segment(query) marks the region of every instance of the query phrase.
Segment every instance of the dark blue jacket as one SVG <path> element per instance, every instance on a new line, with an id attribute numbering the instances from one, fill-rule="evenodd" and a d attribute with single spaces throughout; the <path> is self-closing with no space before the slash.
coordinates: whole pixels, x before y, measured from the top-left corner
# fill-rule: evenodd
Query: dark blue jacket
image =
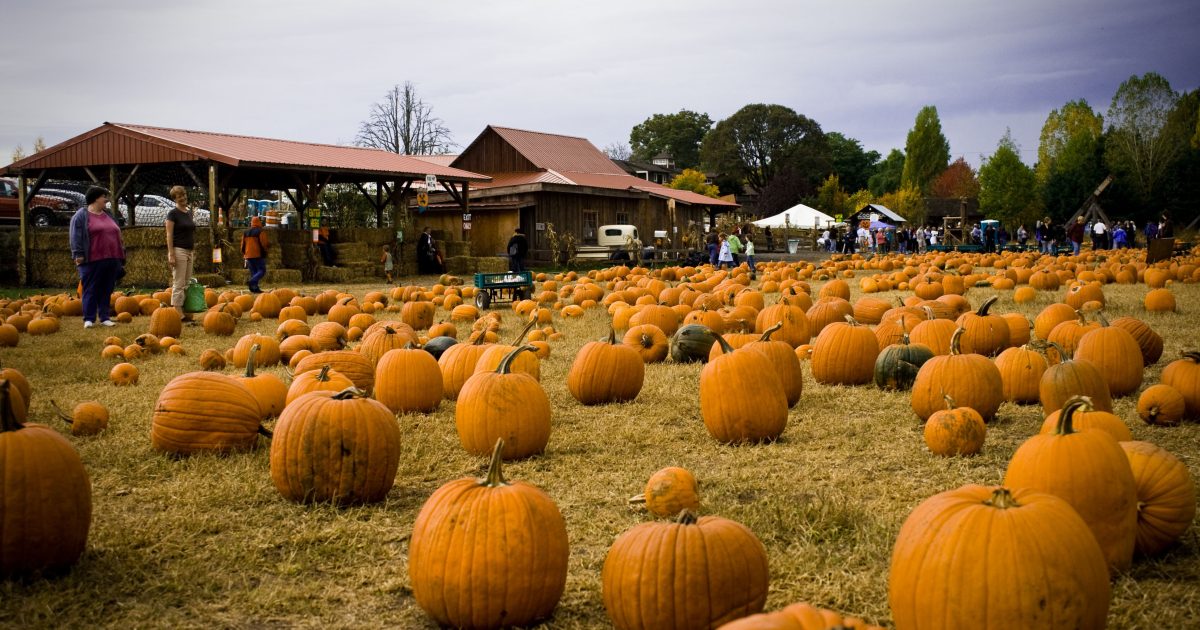
<path id="1" fill-rule="evenodd" d="M 90 243 L 88 232 L 88 226 L 89 214 L 87 206 L 82 206 L 73 216 L 70 222 L 69 233 L 70 250 L 72 259 L 82 258 L 84 263 L 88 262 Z M 123 242 L 121 248 L 121 259 L 125 260 Z"/>

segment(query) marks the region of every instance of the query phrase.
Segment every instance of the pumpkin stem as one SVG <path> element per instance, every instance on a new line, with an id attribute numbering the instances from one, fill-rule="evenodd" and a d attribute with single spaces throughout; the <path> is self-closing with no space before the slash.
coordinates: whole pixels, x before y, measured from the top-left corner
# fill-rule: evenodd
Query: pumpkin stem
<path id="1" fill-rule="evenodd" d="M 676 524 L 687 525 L 691 525 L 697 523 L 697 518 L 691 511 L 685 508 L 677 515 Z"/>
<path id="2" fill-rule="evenodd" d="M 646 499 L 645 494 L 640 494 L 632 497 L 627 501 L 631 505 L 638 505 L 646 503 Z"/>
<path id="3" fill-rule="evenodd" d="M 951 396 L 947 394 L 943 391 L 942 396 L 947 405 L 947 409 L 952 410 L 958 407 L 957 406 L 954 400 Z"/>
<path id="4" fill-rule="evenodd" d="M 615 330 L 610 324 L 608 337 L 607 342 L 610 345 L 616 345 L 617 343 L 615 334 Z"/>
<path id="5" fill-rule="evenodd" d="M 710 329 L 704 328 L 708 333 L 715 337 L 716 342 L 721 345 L 722 354 L 730 354 L 734 352 L 734 348 L 730 345 L 723 335 L 717 335 Z"/>
<path id="6" fill-rule="evenodd" d="M 960 341 L 961 337 L 965 332 L 965 328 L 960 326 L 956 329 L 951 338 L 949 355 L 956 355 L 960 354 Z"/>
<path id="7" fill-rule="evenodd" d="M 268 439 L 273 439 L 273 432 L 269 429 L 260 424 L 257 430 L 258 433 Z"/>
<path id="8" fill-rule="evenodd" d="M 509 374 L 511 370 L 511 365 L 517 355 L 523 351 L 537 352 L 537 347 L 530 345 L 525 345 L 516 348 L 510 352 L 504 357 L 496 370 L 496 373 L 503 374 Z"/>
<path id="9" fill-rule="evenodd" d="M 860 325 L 852 315 L 848 314 L 844 316 L 844 317 L 847 322 L 852 326 L 858 326 Z"/>
<path id="10" fill-rule="evenodd" d="M 999 297 L 997 296 L 993 296 L 984 301 L 975 314 L 982 316 L 986 316 L 990 307 L 996 302 L 998 301 Z"/>
<path id="11" fill-rule="evenodd" d="M 62 411 L 62 410 L 52 398 L 49 402 L 60 418 L 69 424 L 73 425 L 74 421 L 73 417 L 69 415 Z"/>
<path id="12" fill-rule="evenodd" d="M 536 318 L 531 318 L 514 341 L 512 345 L 517 346 L 521 346 L 526 336 L 537 323 Z"/>
<path id="13" fill-rule="evenodd" d="M 493 450 L 489 464 L 487 476 L 482 481 L 481 485 L 492 488 L 508 485 L 503 476 L 501 466 L 504 441 L 502 438 L 498 438 Z"/>
<path id="14" fill-rule="evenodd" d="M 1056 342 L 1046 342 L 1045 345 L 1049 348 L 1051 348 L 1058 354 L 1060 362 L 1066 362 L 1072 358 L 1068 356 L 1063 348 Z M 1046 351 L 1047 356 L 1050 354 Z"/>
<path id="15" fill-rule="evenodd" d="M 998 487 L 993 493 L 990 499 L 984 502 L 984 504 L 1000 509 L 1007 509 L 1019 507 L 1021 505 L 1016 502 L 1009 489 L 1002 487 Z"/>
<path id="16" fill-rule="evenodd" d="M 777 322 L 766 330 L 763 333 L 759 340 L 759 341 L 764 342 L 769 341 L 772 334 L 782 328 L 783 324 L 783 320 Z"/>
<path id="17" fill-rule="evenodd" d="M 1073 426 L 1073 417 L 1076 412 L 1081 410 L 1085 412 L 1092 411 L 1093 409 L 1091 398 L 1086 396 L 1074 396 L 1068 399 L 1061 410 L 1055 432 L 1056 435 L 1068 435 L 1076 432 Z"/>
<path id="18" fill-rule="evenodd" d="M 16 418 L 12 408 L 12 404 L 10 396 L 10 381 L 7 379 L 0 379 L 0 432 L 6 432 L 15 431 L 23 428 L 23 426 Z"/>
<path id="19" fill-rule="evenodd" d="M 926 320 L 932 320 L 936 319 L 936 315 L 933 310 L 931 306 L 922 306 L 921 308 L 923 309 L 926 315 Z"/>
<path id="20" fill-rule="evenodd" d="M 251 346 L 248 354 L 245 374 L 245 378 L 251 378 L 255 377 L 255 371 L 256 357 L 257 353 L 260 349 L 260 344 L 256 343 Z"/>
<path id="21" fill-rule="evenodd" d="M 1182 358 L 1190 360 L 1196 363 L 1200 363 L 1200 351 L 1187 351 L 1182 353 Z"/>
<path id="22" fill-rule="evenodd" d="M 327 382 L 330 380 L 329 373 L 333 367 L 329 364 L 326 364 L 321 367 L 319 372 L 315 379 L 316 381 L 321 382 Z"/>
<path id="23" fill-rule="evenodd" d="M 1096 319 L 1100 322 L 1102 327 L 1109 327 L 1110 324 L 1104 315 L 1102 310 L 1097 310 L 1095 314 Z"/>
<path id="24" fill-rule="evenodd" d="M 484 327 L 477 331 L 476 330 L 476 335 L 471 345 L 484 345 L 484 342 L 486 334 L 486 327 Z"/>

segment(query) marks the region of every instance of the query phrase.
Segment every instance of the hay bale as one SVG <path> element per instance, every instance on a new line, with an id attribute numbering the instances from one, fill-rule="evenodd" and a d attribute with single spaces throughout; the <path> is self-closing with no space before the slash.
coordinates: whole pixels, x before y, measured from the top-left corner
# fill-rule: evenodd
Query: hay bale
<path id="1" fill-rule="evenodd" d="M 471 244 L 466 241 L 447 241 L 443 244 L 445 255 L 452 257 L 459 256 L 469 256 L 471 253 Z"/>
<path id="2" fill-rule="evenodd" d="M 198 274 L 194 276 L 198 282 L 209 288 L 222 288 L 227 287 L 228 283 L 225 277 L 219 274 L 211 273 Z"/>
<path id="3" fill-rule="evenodd" d="M 349 269 L 345 267 L 338 267 L 318 266 L 317 270 L 316 279 L 318 282 L 339 283 L 348 283 L 351 277 L 351 273 Z"/>
<path id="4" fill-rule="evenodd" d="M 507 258 L 503 257 L 493 257 L 479 257 L 475 259 L 477 261 L 475 267 L 476 272 L 487 273 L 501 273 L 508 270 L 509 262 Z"/>
<path id="5" fill-rule="evenodd" d="M 371 250 L 369 245 L 365 243 L 354 242 L 352 243 L 332 243 L 335 254 L 335 258 L 339 265 L 345 263 L 370 260 Z"/>

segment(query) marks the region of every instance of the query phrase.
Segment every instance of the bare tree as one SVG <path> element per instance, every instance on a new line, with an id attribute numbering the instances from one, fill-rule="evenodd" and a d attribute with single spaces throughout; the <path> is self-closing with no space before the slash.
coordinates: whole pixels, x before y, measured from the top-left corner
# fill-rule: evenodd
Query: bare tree
<path id="1" fill-rule="evenodd" d="M 604 147 L 602 150 L 605 155 L 611 159 L 616 160 L 621 160 L 625 161 L 629 160 L 632 154 L 631 149 L 629 145 L 621 142 L 612 142 Z"/>
<path id="2" fill-rule="evenodd" d="M 368 119 L 361 123 L 355 142 L 359 146 L 378 148 L 405 155 L 421 155 L 444 154 L 457 145 L 451 141 L 450 132 L 441 119 L 433 116 L 431 107 L 419 97 L 413 82 L 406 82 L 402 85 L 395 85 L 388 92 L 383 101 L 373 104 Z"/>

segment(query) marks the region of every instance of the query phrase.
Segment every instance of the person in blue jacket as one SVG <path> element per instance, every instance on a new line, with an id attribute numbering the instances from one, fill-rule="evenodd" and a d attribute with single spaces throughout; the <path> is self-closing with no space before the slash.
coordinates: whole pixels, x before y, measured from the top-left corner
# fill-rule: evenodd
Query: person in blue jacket
<path id="1" fill-rule="evenodd" d="M 90 329 L 98 321 L 101 325 L 110 327 L 116 325 L 110 318 L 110 297 L 118 280 L 124 276 L 125 253 L 120 228 L 105 208 L 110 196 L 108 189 L 93 186 L 85 194 L 86 205 L 78 210 L 70 221 L 69 236 L 71 255 L 79 273 L 82 286 L 83 326 Z"/>

